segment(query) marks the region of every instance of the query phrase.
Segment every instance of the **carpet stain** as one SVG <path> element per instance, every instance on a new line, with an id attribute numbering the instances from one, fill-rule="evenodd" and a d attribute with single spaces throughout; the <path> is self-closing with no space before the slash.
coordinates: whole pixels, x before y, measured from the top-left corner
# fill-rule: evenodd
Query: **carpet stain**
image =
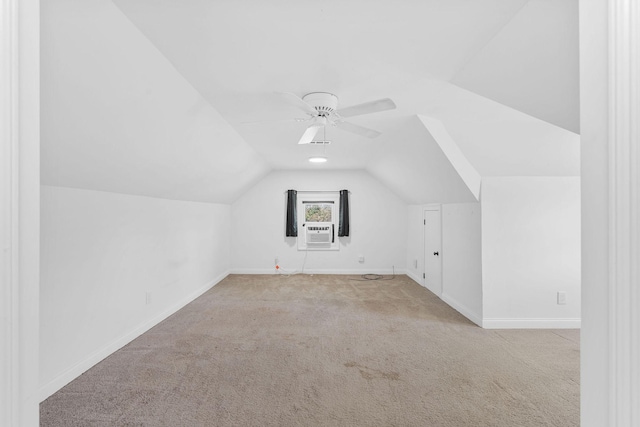
<path id="1" fill-rule="evenodd" d="M 357 368 L 361 376 L 366 380 L 381 379 L 396 381 L 400 381 L 400 375 L 398 372 L 390 371 L 384 371 L 357 364 L 358 363 L 353 362 L 349 362 L 344 364 L 345 367 L 350 368 Z"/>

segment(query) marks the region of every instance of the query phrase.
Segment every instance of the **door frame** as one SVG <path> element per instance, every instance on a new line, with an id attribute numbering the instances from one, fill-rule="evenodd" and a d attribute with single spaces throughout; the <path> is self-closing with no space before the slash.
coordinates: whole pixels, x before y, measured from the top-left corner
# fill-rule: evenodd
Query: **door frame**
<path id="1" fill-rule="evenodd" d="M 0 63 L 2 67 L 0 74 L 0 191 L 0 239 L 3 249 L 0 259 L 0 391 L 0 425 L 38 426 L 39 422 L 39 255 L 40 227 L 40 116 L 39 112 L 40 98 L 39 52 L 40 4 L 39 0 L 3 0 L 0 4 L 0 16 L 2 20 L 0 27 Z"/>

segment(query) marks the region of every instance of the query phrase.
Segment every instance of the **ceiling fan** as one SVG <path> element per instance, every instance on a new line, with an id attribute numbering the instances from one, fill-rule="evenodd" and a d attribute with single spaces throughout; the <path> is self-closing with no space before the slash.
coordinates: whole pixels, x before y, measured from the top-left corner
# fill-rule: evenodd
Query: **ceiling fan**
<path id="1" fill-rule="evenodd" d="M 298 142 L 298 144 L 310 144 L 320 129 L 329 125 L 334 126 L 342 130 L 354 133 L 369 138 L 374 138 L 380 135 L 380 132 L 345 121 L 344 118 L 373 113 L 397 108 L 395 104 L 391 99 L 386 98 L 364 103 L 340 109 L 337 109 L 338 99 L 336 95 L 325 92 L 314 92 L 307 94 L 301 98 L 291 93 L 286 92 L 280 94 L 290 103 L 305 112 L 309 117 L 305 119 L 295 119 L 296 121 L 311 122 Z"/>

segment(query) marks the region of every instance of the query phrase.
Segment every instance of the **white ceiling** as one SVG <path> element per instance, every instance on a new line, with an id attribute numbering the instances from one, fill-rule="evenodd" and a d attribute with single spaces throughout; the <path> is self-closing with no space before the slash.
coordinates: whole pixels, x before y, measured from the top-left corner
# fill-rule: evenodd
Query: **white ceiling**
<path id="1" fill-rule="evenodd" d="M 42 183 L 171 198 L 228 203 L 272 169 L 365 169 L 407 200 L 416 203 L 471 200 L 473 196 L 417 115 L 425 115 L 440 120 L 450 136 L 480 175 L 579 175 L 577 27 L 577 0 L 519 0 L 313 1 L 108 0 L 53 0 L 42 3 Z M 384 133 L 373 141 L 333 128 L 327 129 L 329 163 L 311 166 L 305 159 L 323 148 L 296 144 L 305 127 L 303 123 L 284 122 L 247 123 L 305 116 L 275 94 L 279 91 L 302 95 L 316 90 L 336 93 L 341 107 L 385 97 L 393 98 L 398 109 L 349 119 Z"/>
<path id="2" fill-rule="evenodd" d="M 474 55 L 460 70 L 451 81 L 455 84 L 573 132 L 579 133 L 579 102 L 578 1 L 529 1 L 495 37 Z"/>
<path id="3" fill-rule="evenodd" d="M 44 184 L 73 187 L 182 200 L 229 203 L 269 171 L 267 164 L 218 113 L 121 14 L 109 1 L 90 1 L 78 2 L 42 2 L 42 34 L 41 85 L 41 179 Z"/>

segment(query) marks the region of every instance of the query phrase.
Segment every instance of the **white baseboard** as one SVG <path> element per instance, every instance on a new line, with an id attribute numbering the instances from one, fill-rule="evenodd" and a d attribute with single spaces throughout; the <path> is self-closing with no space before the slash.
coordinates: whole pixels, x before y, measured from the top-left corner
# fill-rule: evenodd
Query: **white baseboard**
<path id="1" fill-rule="evenodd" d="M 249 274 L 247 275 L 256 274 L 277 274 L 275 268 L 266 269 L 262 268 L 260 269 L 242 268 L 238 268 L 236 269 L 232 269 L 229 274 Z"/>
<path id="2" fill-rule="evenodd" d="M 485 318 L 482 322 L 482 327 L 486 329 L 580 329 L 581 325 L 581 318 Z"/>
<path id="3" fill-rule="evenodd" d="M 481 315 L 479 315 L 469 308 L 452 297 L 445 293 L 443 293 L 441 299 L 446 303 L 472 322 L 479 326 L 483 327 L 483 320 Z"/>
<path id="4" fill-rule="evenodd" d="M 107 357 L 167 318 L 206 292 L 221 281 L 228 276 L 229 272 L 225 272 L 196 290 L 158 314 L 136 327 L 128 333 L 113 341 L 91 354 L 86 358 L 68 369 L 46 384 L 40 387 L 39 392 L 40 403 L 45 400 L 66 385 Z"/>
<path id="5" fill-rule="evenodd" d="M 404 269 L 395 268 L 395 271 L 391 269 L 305 269 L 304 274 L 324 274 L 347 275 L 359 275 L 370 274 L 391 275 L 395 273 L 395 275 L 401 275 L 405 274 Z"/>
<path id="6" fill-rule="evenodd" d="M 391 269 L 306 269 L 305 267 L 304 274 L 323 274 L 346 275 L 380 274 L 385 275 L 392 275 L 394 271 Z M 299 274 L 299 271 L 290 271 L 287 269 L 280 270 L 280 273 L 276 272 L 275 268 L 267 269 L 246 269 L 235 269 L 231 270 L 230 274 Z M 404 269 L 395 268 L 395 275 L 401 275 L 406 274 Z"/>
<path id="7" fill-rule="evenodd" d="M 423 279 L 419 277 L 419 273 L 415 273 L 411 271 L 408 270 L 404 273 L 422 287 L 423 286 L 422 283 Z"/>

